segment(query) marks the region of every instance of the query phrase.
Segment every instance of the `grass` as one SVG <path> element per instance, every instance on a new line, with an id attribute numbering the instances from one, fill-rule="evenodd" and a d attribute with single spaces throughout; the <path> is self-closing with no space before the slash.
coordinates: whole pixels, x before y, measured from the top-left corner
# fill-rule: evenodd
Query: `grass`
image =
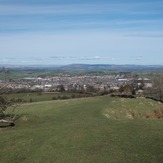
<path id="1" fill-rule="evenodd" d="M 60 99 L 69 98 L 78 98 L 82 96 L 87 96 L 84 94 L 75 93 L 63 92 L 34 92 L 32 93 L 13 93 L 6 95 L 9 100 L 15 100 L 13 101 L 21 100 L 23 101 L 21 102 L 32 102 L 47 101 Z M 22 101 L 18 101 L 20 102 Z M 72 97 L 73 96 L 75 97 Z"/>
<path id="2" fill-rule="evenodd" d="M 20 163 L 25 162 L 23 163 L 62 162 L 60 163 L 74 162 L 85 163 L 90 162 L 94 163 L 99 162 L 124 163 L 129 162 L 144 163 L 151 162 L 155 163 L 162 162 L 163 158 L 163 120 L 155 119 L 147 119 L 142 116 L 136 119 L 131 119 L 126 116 L 126 112 L 132 112 L 134 111 L 143 115 L 148 114 L 158 107 L 163 107 L 162 104 L 146 99 L 127 99 L 113 98 L 106 96 L 102 97 L 98 97 L 78 99 L 39 102 L 33 103 L 23 104 L 20 109 L 20 113 L 22 116 L 16 123 L 15 127 L 6 129 L 6 128 L 1 129 L 0 134 L 0 163 Z M 105 115 L 109 113 L 109 117 Z"/>

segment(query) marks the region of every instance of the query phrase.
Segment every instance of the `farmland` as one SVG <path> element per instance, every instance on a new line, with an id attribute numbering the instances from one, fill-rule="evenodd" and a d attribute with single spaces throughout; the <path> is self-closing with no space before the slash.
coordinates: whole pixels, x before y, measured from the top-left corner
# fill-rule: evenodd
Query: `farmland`
<path id="1" fill-rule="evenodd" d="M 32 102 L 47 101 L 54 100 L 64 99 L 77 98 L 88 96 L 87 94 L 74 93 L 64 92 L 33 92 L 29 93 L 13 93 L 5 95 L 3 96 L 5 97 L 9 100 L 15 102 L 19 102 L 23 103 Z"/>
<path id="2" fill-rule="evenodd" d="M 163 123 L 162 119 L 151 118 L 147 119 L 146 115 L 151 113 L 158 108 L 163 108 L 162 104 L 154 101 L 142 98 L 130 99 L 112 98 L 108 96 L 104 96 L 102 97 L 95 97 L 76 99 L 34 102 L 21 105 L 18 109 L 21 116 L 16 122 L 16 126 L 9 128 L 1 128 L 0 133 L 0 154 L 0 162 L 4 163 L 11 162 L 85 162 L 161 162 L 163 158 Z"/>

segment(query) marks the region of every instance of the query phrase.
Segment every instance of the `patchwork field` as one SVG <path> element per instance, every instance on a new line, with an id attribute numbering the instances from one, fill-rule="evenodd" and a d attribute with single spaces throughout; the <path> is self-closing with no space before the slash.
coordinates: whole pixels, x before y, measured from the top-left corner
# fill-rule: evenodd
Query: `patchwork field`
<path id="1" fill-rule="evenodd" d="M 75 99 L 27 103 L 22 105 L 18 109 L 21 116 L 14 127 L 10 128 L 0 128 L 0 163 L 43 163 L 48 162 L 55 163 L 59 162 L 64 163 L 70 162 L 71 163 L 85 163 L 90 162 L 109 163 L 131 163 L 146 162 L 160 163 L 163 159 L 163 119 L 155 117 L 147 118 L 147 115 L 155 114 L 154 110 L 160 110 L 163 108 L 163 104 L 154 101 L 141 98 L 137 99 L 130 99 L 112 98 L 108 96 L 98 97 Z"/>

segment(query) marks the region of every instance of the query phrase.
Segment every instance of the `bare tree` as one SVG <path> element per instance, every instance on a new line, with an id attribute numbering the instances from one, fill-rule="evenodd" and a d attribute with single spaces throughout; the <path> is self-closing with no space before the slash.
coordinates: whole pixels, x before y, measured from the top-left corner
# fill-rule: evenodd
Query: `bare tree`
<path id="1" fill-rule="evenodd" d="M 16 109 L 18 105 L 13 103 L 9 100 L 8 100 L 6 96 L 7 96 L 8 91 L 7 84 L 1 84 L 0 89 L 0 121 L 1 125 L 2 123 L 6 125 L 7 126 L 13 126 L 16 124 L 14 123 L 17 118 L 19 117 L 17 113 Z"/>
<path id="2" fill-rule="evenodd" d="M 159 99 L 157 100 L 162 101 L 163 99 L 163 75 L 161 74 L 157 74 L 159 75 L 156 75 L 153 81 L 153 86 L 151 90 L 150 91 L 150 95 L 156 99 Z"/>

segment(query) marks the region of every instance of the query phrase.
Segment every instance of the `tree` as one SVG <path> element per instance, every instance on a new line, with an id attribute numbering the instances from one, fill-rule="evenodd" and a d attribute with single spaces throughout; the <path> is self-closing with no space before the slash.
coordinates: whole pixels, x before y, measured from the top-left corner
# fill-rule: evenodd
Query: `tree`
<path id="1" fill-rule="evenodd" d="M 135 95 L 135 91 L 133 86 L 128 84 L 124 85 L 125 86 L 122 85 L 119 89 L 119 91 L 120 93 L 129 94 Z"/>
<path id="2" fill-rule="evenodd" d="M 57 86 L 57 91 L 61 92 L 65 92 L 64 84 L 63 86 L 62 84 Z"/>
<path id="3" fill-rule="evenodd" d="M 153 95 L 157 97 L 155 98 L 158 98 L 161 102 L 163 99 L 163 75 L 160 74 L 156 76 L 153 82 L 153 93 L 154 91 Z"/>
<path id="4" fill-rule="evenodd" d="M 16 124 L 14 123 L 17 118 L 19 117 L 18 114 L 17 115 L 15 108 L 16 110 L 17 105 L 12 102 L 6 98 L 7 90 L 7 85 L 3 85 L 3 87 L 1 84 L 0 89 L 0 121 L 1 125 L 2 123 L 6 125 L 4 126 L 13 126 Z"/>

